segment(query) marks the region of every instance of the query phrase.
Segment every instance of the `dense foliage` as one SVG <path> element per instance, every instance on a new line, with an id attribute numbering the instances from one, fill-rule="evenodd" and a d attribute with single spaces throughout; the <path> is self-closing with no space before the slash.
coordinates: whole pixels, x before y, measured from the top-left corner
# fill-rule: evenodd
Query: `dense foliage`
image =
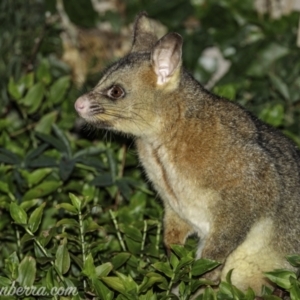
<path id="1" fill-rule="evenodd" d="M 21 0 L 3 0 L 0 4 L 0 91 L 1 95 L 0 144 L 0 288 L 29 286 L 44 287 L 49 291 L 54 287 L 76 287 L 80 294 L 64 296 L 12 295 L 5 299 L 177 299 L 171 287 L 178 286 L 178 299 L 188 299 L 200 286 L 204 287 L 204 293 L 196 299 L 254 299 L 255 295 L 250 289 L 244 294 L 231 285 L 229 273 L 226 282 L 221 283 L 217 293 L 199 276 L 217 266 L 217 262 L 202 259 L 195 260 L 194 251 L 197 240 L 190 238 L 185 246 L 174 246 L 170 258 L 166 256 L 162 241 L 162 206 L 140 169 L 131 140 L 104 132 L 96 133 L 89 128 L 80 127 L 72 105 L 79 93 L 73 85 L 69 67 L 60 60 L 62 53 L 59 22 L 46 23 L 46 11 L 56 12 L 55 1 Z M 110 21 L 116 31 L 131 22 L 138 11 L 145 10 L 154 18 L 158 19 L 170 29 L 181 33 L 185 40 L 183 56 L 185 65 L 203 84 L 207 83 L 218 66 L 217 61 L 205 64 L 201 54 L 207 47 L 216 46 L 231 64 L 229 71 L 213 88 L 214 92 L 239 102 L 267 122 L 281 129 L 300 145 L 300 80 L 298 75 L 300 70 L 299 50 L 296 46 L 298 16 L 295 12 L 276 21 L 259 15 L 254 11 L 252 1 L 211 0 L 131 1 L 125 1 L 125 13 L 108 12 L 99 17 L 89 1 L 64 1 L 67 14 L 76 25 L 88 28 L 100 21 Z M 291 299 L 300 299 L 299 273 L 279 270 L 267 274 L 268 278 L 290 293 Z M 280 299 L 267 288 L 263 288 L 263 299 Z M 289 263 L 300 268 L 300 256 L 289 256 Z M 186 25 L 188 19 L 196 21 L 197 26 Z M 95 83 L 92 79 L 85 84 L 87 89 Z"/>

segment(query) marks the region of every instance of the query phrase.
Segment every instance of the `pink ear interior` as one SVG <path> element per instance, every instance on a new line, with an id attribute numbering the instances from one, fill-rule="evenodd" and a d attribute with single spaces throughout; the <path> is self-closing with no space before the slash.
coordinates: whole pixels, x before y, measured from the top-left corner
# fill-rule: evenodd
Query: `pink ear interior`
<path id="1" fill-rule="evenodd" d="M 157 76 L 157 84 L 161 85 L 167 82 L 171 77 L 176 69 L 177 69 L 181 62 L 182 46 L 182 39 L 180 35 L 176 33 L 169 33 L 163 37 L 157 42 L 152 51 L 152 62 L 155 72 Z"/>

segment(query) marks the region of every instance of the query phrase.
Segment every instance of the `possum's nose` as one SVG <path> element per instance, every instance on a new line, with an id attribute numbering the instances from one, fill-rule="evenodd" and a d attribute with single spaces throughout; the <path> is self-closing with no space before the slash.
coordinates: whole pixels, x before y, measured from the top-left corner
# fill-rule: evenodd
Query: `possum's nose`
<path id="1" fill-rule="evenodd" d="M 79 97 L 76 101 L 74 105 L 74 106 L 76 110 L 79 114 L 84 114 L 88 112 L 89 108 L 89 101 L 86 95 L 82 95 L 84 96 Z"/>

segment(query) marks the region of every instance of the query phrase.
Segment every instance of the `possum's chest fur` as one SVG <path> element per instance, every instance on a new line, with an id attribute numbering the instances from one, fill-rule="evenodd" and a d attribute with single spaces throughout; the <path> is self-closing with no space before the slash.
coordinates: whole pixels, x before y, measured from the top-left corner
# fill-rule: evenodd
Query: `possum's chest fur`
<path id="1" fill-rule="evenodd" d="M 146 171 L 149 178 L 160 195 L 165 204 L 170 206 L 180 217 L 193 227 L 200 237 L 201 242 L 196 255 L 200 256 L 205 246 L 206 242 L 214 231 L 216 225 L 213 211 L 219 206 L 220 196 L 216 191 L 206 188 L 201 183 L 201 176 L 198 176 L 201 172 L 196 173 L 192 171 L 198 167 L 194 164 L 188 165 L 175 164 L 168 151 L 163 145 L 156 147 L 155 143 L 149 144 L 141 141 L 137 141 L 137 146 L 140 159 Z M 237 286 L 246 290 L 250 282 L 252 287 L 258 292 L 262 284 L 267 284 L 263 276 L 263 272 L 270 271 L 275 268 L 288 267 L 283 257 L 272 245 L 274 226 L 273 220 L 267 217 L 262 217 L 255 222 L 246 234 L 241 244 L 236 244 L 232 251 L 227 258 L 220 278 L 224 280 L 227 274 L 230 270 L 234 269 L 232 278 Z M 226 223 L 222 225 L 226 228 Z M 232 231 L 232 236 L 236 233 Z"/>
<path id="2" fill-rule="evenodd" d="M 201 188 L 201 186 L 193 174 L 185 175 L 187 174 L 186 170 L 182 170 L 183 166 L 174 163 L 170 157 L 170 155 L 166 148 L 162 145 L 158 146 L 154 144 L 146 143 L 141 141 L 137 141 L 137 146 L 140 159 L 146 171 L 148 177 L 164 202 L 168 205 L 184 220 L 191 225 L 199 235 L 203 238 L 208 235 L 212 225 L 212 220 L 210 210 L 210 206 L 215 202 L 218 197 L 217 193 L 205 188 Z"/>

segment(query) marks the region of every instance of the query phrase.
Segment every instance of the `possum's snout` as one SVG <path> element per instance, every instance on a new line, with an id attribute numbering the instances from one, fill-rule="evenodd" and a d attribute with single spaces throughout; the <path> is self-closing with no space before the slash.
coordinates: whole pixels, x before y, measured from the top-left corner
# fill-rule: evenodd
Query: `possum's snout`
<path id="1" fill-rule="evenodd" d="M 95 116 L 99 114 L 103 114 L 105 111 L 102 105 L 92 100 L 90 100 L 89 96 L 86 94 L 77 99 L 74 105 L 75 108 L 78 113 L 82 118 L 86 118 Z"/>

